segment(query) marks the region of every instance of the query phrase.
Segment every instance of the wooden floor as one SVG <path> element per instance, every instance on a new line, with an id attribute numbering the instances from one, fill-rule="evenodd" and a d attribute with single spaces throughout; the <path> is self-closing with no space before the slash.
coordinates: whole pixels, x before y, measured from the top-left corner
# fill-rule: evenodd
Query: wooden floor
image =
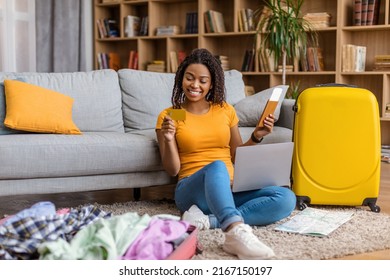
<path id="1" fill-rule="evenodd" d="M 68 207 L 75 207 L 83 204 L 87 204 L 97 202 L 101 204 L 110 204 L 116 202 L 125 202 L 133 199 L 133 189 L 123 189 L 121 190 L 100 191 L 76 193 L 63 194 L 41 195 L 18 196 L 6 197 L 0 197 L 0 218 L 8 214 L 12 214 L 26 208 L 39 201 L 51 201 L 55 204 L 57 208 Z M 377 203 L 381 208 L 381 212 L 386 213 L 390 215 L 390 164 L 386 163 L 382 163 L 381 168 L 381 179 L 380 192 Z M 173 194 L 174 186 L 163 186 L 159 187 L 141 188 L 141 200 L 162 199 L 173 199 Z M 390 260 L 390 250 L 384 250 L 375 252 L 349 256 L 340 259 L 359 260 Z"/>

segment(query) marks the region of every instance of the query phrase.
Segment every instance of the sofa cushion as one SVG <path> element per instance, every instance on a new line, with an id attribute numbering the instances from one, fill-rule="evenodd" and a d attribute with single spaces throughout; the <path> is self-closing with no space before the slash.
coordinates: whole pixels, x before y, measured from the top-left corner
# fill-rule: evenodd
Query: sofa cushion
<path id="1" fill-rule="evenodd" d="M 227 102 L 234 106 L 235 105 L 239 102 L 245 98 L 245 85 L 243 81 L 242 74 L 242 73 L 236 70 L 228 70 L 230 71 L 225 71 L 225 80 L 226 94 L 226 98 Z"/>
<path id="2" fill-rule="evenodd" d="M 73 110 L 73 121 L 81 131 L 86 132 L 91 131 L 120 132 L 124 132 L 121 105 L 121 92 L 119 86 L 117 73 L 113 70 L 95 70 L 97 71 L 66 73 L 10 73 L 4 72 L 0 73 L 0 82 L 6 79 L 12 79 L 21 78 L 26 82 L 53 90 L 69 96 L 74 99 Z"/>
<path id="3" fill-rule="evenodd" d="M 151 129 L 155 127 L 158 114 L 164 109 L 171 106 L 171 98 L 174 82 L 175 74 L 171 73 L 161 73 L 127 69 L 122 69 L 118 71 L 120 84 L 122 92 L 123 108 L 123 118 L 126 131 L 130 131 L 136 129 Z M 236 70 L 225 71 L 225 82 L 227 101 L 233 105 L 245 97 L 245 87 L 242 78 L 242 74 Z"/>
<path id="4" fill-rule="evenodd" d="M 118 132 L 86 132 L 80 135 L 46 134 L 26 134 L 8 135 L 0 140 L 0 157 L 5 164 L 0 169 L 0 179 L 13 179 L 46 178 L 111 174 L 124 173 L 161 171 L 162 167 L 157 142 L 153 139 L 140 135 Z"/>
<path id="5" fill-rule="evenodd" d="M 161 73 L 138 70 L 126 69 L 122 69 L 118 71 L 120 87 L 122 91 L 123 113 L 124 125 L 126 130 L 141 129 L 149 129 L 155 127 L 158 114 L 164 109 L 170 106 L 171 102 L 171 97 L 174 81 L 174 74 L 170 73 Z"/>
<path id="6" fill-rule="evenodd" d="M 259 92 L 253 95 L 249 96 L 245 98 L 239 102 L 234 106 L 236 110 L 239 120 L 239 126 L 248 127 L 254 127 L 256 126 L 263 111 L 267 102 L 271 95 L 275 87 L 272 87 Z M 279 102 L 274 113 L 275 121 L 277 121 L 279 117 L 281 105 L 287 91 L 288 86 L 284 85 L 277 86 L 283 89 Z"/>
<path id="7" fill-rule="evenodd" d="M 23 82 L 14 80 L 4 80 L 6 96 L 6 117 L 4 121 L 4 125 L 13 129 L 22 130 L 33 132 L 48 133 L 81 134 L 81 132 L 73 122 L 72 115 L 73 98 L 45 88 Z"/>

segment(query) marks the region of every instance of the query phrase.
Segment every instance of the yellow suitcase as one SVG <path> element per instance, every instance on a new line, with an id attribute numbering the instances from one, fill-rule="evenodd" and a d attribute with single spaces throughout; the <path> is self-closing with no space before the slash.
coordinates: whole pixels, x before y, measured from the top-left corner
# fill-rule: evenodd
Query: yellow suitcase
<path id="1" fill-rule="evenodd" d="M 379 212 L 381 208 L 375 204 L 379 195 L 380 175 L 380 150 L 381 146 L 380 121 L 378 103 L 374 94 L 366 89 L 336 84 L 321 85 L 304 90 L 297 98 L 294 108 L 295 113 L 293 135 L 294 147 L 291 178 L 292 189 L 297 197 L 297 207 L 302 210 L 309 204 L 351 206 L 368 205 L 373 212 Z"/>

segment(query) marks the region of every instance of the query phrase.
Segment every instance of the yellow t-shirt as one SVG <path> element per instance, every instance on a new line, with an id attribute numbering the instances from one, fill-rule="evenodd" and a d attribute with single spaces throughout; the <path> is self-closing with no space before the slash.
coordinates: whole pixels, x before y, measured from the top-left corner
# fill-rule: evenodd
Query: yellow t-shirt
<path id="1" fill-rule="evenodd" d="M 179 173 L 179 179 L 186 177 L 191 175 L 206 165 L 217 160 L 225 162 L 230 175 L 230 179 L 233 180 L 233 165 L 231 160 L 230 147 L 230 128 L 238 124 L 238 118 L 232 105 L 225 103 L 224 106 L 216 105 L 211 105 L 210 109 L 207 114 L 200 115 L 196 115 L 186 111 L 186 121 L 176 121 L 176 139 L 181 163 L 181 167 Z M 157 120 L 156 129 L 161 129 L 161 125 L 164 118 L 167 114 L 170 107 L 160 113 Z"/>

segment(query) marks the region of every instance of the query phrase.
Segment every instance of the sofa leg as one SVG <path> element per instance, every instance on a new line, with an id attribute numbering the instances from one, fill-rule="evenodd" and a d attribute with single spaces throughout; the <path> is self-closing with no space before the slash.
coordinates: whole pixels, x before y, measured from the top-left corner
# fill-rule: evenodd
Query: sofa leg
<path id="1" fill-rule="evenodd" d="M 134 188 L 133 191 L 134 200 L 137 201 L 139 201 L 141 196 L 141 188 Z"/>

